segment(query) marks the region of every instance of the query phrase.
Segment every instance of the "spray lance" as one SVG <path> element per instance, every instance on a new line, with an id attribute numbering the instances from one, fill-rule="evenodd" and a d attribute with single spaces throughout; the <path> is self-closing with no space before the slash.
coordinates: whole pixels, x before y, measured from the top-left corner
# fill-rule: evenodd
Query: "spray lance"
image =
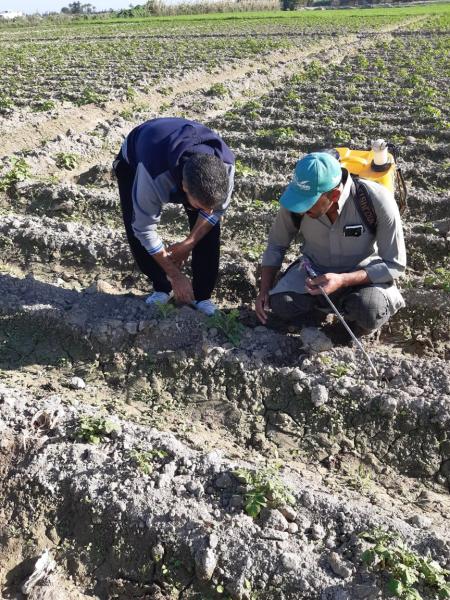
<path id="1" fill-rule="evenodd" d="M 379 377 L 378 373 L 368 354 L 367 353 L 361 343 L 356 337 L 332 301 L 329 296 L 324 290 L 322 286 L 318 285 L 318 287 L 332 309 L 358 347 L 362 352 L 366 358 L 372 370 L 377 378 Z M 312 266 L 311 262 L 307 259 L 303 257 L 302 265 L 308 275 L 312 278 L 319 277 Z"/>

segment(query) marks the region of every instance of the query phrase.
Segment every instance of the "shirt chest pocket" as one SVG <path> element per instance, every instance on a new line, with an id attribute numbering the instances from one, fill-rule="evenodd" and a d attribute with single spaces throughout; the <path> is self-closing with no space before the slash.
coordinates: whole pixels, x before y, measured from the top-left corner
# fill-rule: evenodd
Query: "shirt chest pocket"
<path id="1" fill-rule="evenodd" d="M 358 257 L 370 255 L 372 253 L 374 245 L 374 236 L 367 229 L 364 225 L 358 222 L 354 222 L 343 226 L 338 233 L 338 239 L 339 251 L 342 256 L 348 257 Z"/>

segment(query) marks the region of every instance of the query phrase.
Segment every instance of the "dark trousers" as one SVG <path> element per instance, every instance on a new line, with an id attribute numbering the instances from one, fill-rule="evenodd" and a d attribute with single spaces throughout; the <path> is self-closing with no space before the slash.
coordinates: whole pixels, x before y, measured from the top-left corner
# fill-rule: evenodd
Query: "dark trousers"
<path id="1" fill-rule="evenodd" d="M 172 287 L 165 272 L 135 236 L 132 226 L 133 218 L 132 190 L 135 177 L 135 170 L 119 155 L 114 163 L 114 168 L 117 178 L 123 218 L 128 241 L 134 258 L 139 268 L 151 281 L 155 291 L 170 293 Z M 218 276 L 220 252 L 220 221 L 197 243 L 192 252 L 193 291 L 195 299 L 199 301 L 211 298 Z M 199 211 L 183 205 L 188 217 L 190 230 L 192 230 L 199 216 Z"/>
<path id="2" fill-rule="evenodd" d="M 386 297 L 380 289 L 370 285 L 345 288 L 337 291 L 329 296 L 346 321 L 356 325 L 360 333 L 372 331 L 377 329 L 387 322 L 390 316 L 390 311 Z M 310 319 L 314 320 L 314 313 L 316 309 L 332 312 L 325 298 L 321 295 L 314 296 L 307 293 L 286 292 L 271 295 L 270 300 L 272 311 L 277 318 L 300 325 L 306 324 Z"/>

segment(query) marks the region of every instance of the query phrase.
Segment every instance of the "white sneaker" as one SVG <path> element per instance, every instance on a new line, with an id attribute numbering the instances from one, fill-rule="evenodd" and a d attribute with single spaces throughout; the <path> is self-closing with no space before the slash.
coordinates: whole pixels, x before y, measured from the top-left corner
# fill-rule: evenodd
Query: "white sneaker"
<path id="1" fill-rule="evenodd" d="M 148 305 L 163 304 L 167 304 L 171 298 L 170 294 L 164 293 L 166 292 L 160 292 L 156 291 L 151 294 L 145 299 L 145 303 Z"/>
<path id="2" fill-rule="evenodd" d="M 216 305 L 210 300 L 212 299 L 205 299 L 207 300 L 199 301 L 195 301 L 194 304 L 195 308 L 204 314 L 208 316 L 212 316 L 218 309 Z"/>

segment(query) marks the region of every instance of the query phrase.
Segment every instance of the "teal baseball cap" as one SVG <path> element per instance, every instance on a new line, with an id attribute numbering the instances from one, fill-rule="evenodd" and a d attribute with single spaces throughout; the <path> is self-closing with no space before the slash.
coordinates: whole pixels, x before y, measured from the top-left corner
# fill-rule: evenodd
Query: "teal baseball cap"
<path id="1" fill-rule="evenodd" d="M 287 187 L 280 199 L 280 204 L 292 212 L 301 213 L 305 213 L 315 204 L 322 194 L 328 192 L 338 186 L 342 178 L 342 172 L 340 162 L 330 154 L 326 152 L 315 152 L 307 155 L 297 162 L 294 173 L 293 180 Z"/>

